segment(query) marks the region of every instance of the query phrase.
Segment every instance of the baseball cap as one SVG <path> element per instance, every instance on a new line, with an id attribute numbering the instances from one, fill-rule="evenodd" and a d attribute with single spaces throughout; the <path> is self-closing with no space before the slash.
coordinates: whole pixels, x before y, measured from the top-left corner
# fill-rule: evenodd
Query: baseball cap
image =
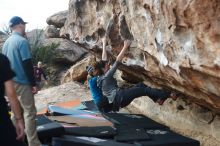
<path id="1" fill-rule="evenodd" d="M 12 27 L 19 24 L 27 24 L 27 22 L 24 22 L 22 18 L 18 16 L 15 16 L 11 18 L 9 22 L 9 26 Z"/>
<path id="2" fill-rule="evenodd" d="M 86 66 L 86 70 L 89 74 L 92 73 L 93 69 L 93 67 L 91 66 Z"/>

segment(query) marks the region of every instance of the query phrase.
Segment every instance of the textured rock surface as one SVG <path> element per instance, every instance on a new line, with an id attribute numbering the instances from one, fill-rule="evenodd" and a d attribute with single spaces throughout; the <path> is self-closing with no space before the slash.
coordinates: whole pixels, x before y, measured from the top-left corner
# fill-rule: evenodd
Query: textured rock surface
<path id="1" fill-rule="evenodd" d="M 87 73 L 85 69 L 86 69 L 86 66 L 91 65 L 92 62 L 96 62 L 95 61 L 94 57 L 90 56 L 85 57 L 83 60 L 82 60 L 78 62 L 69 69 L 65 74 L 62 80 L 61 81 L 62 84 L 65 83 L 72 81 L 75 81 L 82 82 L 86 81 L 88 73 Z"/>
<path id="2" fill-rule="evenodd" d="M 141 67 L 138 70 L 142 71 L 141 77 L 144 79 L 150 78 L 155 84 L 175 90 L 177 90 L 191 97 L 190 99 L 199 104 L 211 109 L 216 112 L 220 113 L 220 53 L 219 49 L 220 45 L 220 0 L 187 0 L 181 1 L 173 0 L 169 1 L 161 0 L 110 0 L 97 1 L 91 0 L 70 0 L 67 19 L 64 26 L 61 30 L 61 35 L 70 37 L 70 39 L 80 42 L 86 42 L 91 45 L 97 44 L 107 28 L 111 30 L 109 34 L 110 39 L 109 43 L 112 50 L 112 54 L 115 55 L 120 51 L 122 39 L 120 29 L 124 25 L 121 20 L 122 14 L 125 16 L 126 22 L 134 39 L 132 47 L 129 54 L 129 59 L 140 62 L 146 67 L 144 71 L 138 62 L 136 65 Z M 136 69 L 131 64 L 130 68 L 136 76 L 140 76 Z"/>
<path id="3" fill-rule="evenodd" d="M 0 31 L 0 53 L 1 51 L 1 50 L 5 41 L 8 37 L 8 36 L 4 34 L 4 33 Z"/>
<path id="4" fill-rule="evenodd" d="M 60 36 L 81 43 L 90 45 L 91 47 L 100 46 L 100 39 L 105 34 L 109 36 L 108 45 L 109 55 L 113 58 L 119 53 L 122 47 L 124 38 L 129 38 L 134 40 L 127 55 L 127 59 L 120 68 L 125 73 L 124 78 L 133 78 L 132 82 L 144 80 L 148 84 L 152 86 L 164 88 L 182 93 L 185 96 L 176 102 L 167 102 L 164 107 L 157 106 L 146 98 L 141 98 L 132 103 L 137 108 L 150 117 L 157 119 L 193 138 L 200 140 L 203 146 L 216 146 L 220 143 L 214 141 L 216 137 L 216 141 L 220 139 L 219 130 L 220 123 L 219 118 L 216 114 L 220 114 L 220 23 L 220 0 L 79 0 L 70 0 L 69 5 L 69 10 L 65 24 L 60 31 Z M 96 48 L 95 52 L 101 54 L 100 50 Z M 131 35 L 128 35 L 130 31 Z"/>
<path id="5" fill-rule="evenodd" d="M 63 27 L 66 20 L 67 12 L 69 11 L 66 10 L 64 11 L 62 11 L 55 14 L 49 17 L 48 17 L 46 21 L 48 25 L 53 25 L 57 27 L 58 28 L 59 28 Z"/>
<path id="6" fill-rule="evenodd" d="M 26 32 L 27 37 L 29 41 L 31 47 L 38 47 L 42 45 L 42 43 L 45 38 L 46 37 L 42 34 L 44 34 L 44 30 L 42 29 L 36 29 L 32 30 L 30 32 Z M 31 48 L 33 49 L 35 48 Z"/>
<path id="7" fill-rule="evenodd" d="M 54 63 L 58 63 L 62 64 L 62 63 L 66 64 L 70 64 L 74 63 L 83 57 L 87 52 L 87 51 L 73 42 L 70 41 L 65 39 L 59 38 L 48 38 L 50 39 L 45 39 L 43 42 L 43 46 L 48 46 L 52 44 L 59 44 L 57 48 L 55 49 L 54 62 Z"/>
<path id="8" fill-rule="evenodd" d="M 48 26 L 47 26 L 44 32 L 45 37 L 48 38 L 59 38 L 59 36 L 60 30 L 55 27 L 56 26 L 50 25 Z"/>

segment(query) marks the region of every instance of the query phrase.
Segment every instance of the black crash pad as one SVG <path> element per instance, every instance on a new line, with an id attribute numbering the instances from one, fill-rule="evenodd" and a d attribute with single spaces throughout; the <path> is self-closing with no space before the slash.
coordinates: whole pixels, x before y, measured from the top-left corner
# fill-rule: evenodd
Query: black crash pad
<path id="1" fill-rule="evenodd" d="M 42 114 L 43 115 L 37 115 L 36 118 L 36 124 L 37 126 L 50 123 L 53 122 L 53 121 L 48 118 L 46 117 L 48 116 L 46 116 Z"/>
<path id="2" fill-rule="evenodd" d="M 82 101 L 81 103 L 85 106 L 86 106 L 88 110 L 93 111 L 99 111 L 96 105 L 93 100 L 88 100 L 90 101 Z"/>
<path id="3" fill-rule="evenodd" d="M 154 129 L 148 130 L 150 129 L 146 130 L 146 131 L 151 140 L 147 141 L 140 141 L 135 143 L 136 145 L 141 146 L 200 146 L 200 145 L 199 141 L 194 140 L 173 132 L 169 130 Z"/>
<path id="4" fill-rule="evenodd" d="M 118 125 L 116 126 L 117 132 L 117 133 L 115 137 L 113 138 L 117 141 L 124 142 L 128 142 L 143 140 L 149 140 L 149 137 L 145 130 L 146 129 L 140 128 L 129 127 L 127 126 Z"/>
<path id="5" fill-rule="evenodd" d="M 41 140 L 45 138 L 47 138 L 47 139 L 55 136 L 59 136 L 63 134 L 64 134 L 65 131 L 63 126 L 60 124 L 56 122 L 52 121 L 45 116 L 43 115 L 39 115 L 41 116 L 37 116 L 36 120 L 37 128 L 37 132 L 38 136 Z"/>
<path id="6" fill-rule="evenodd" d="M 132 114 L 116 113 L 103 113 L 103 116 L 110 121 L 115 125 L 121 125 L 125 126 L 138 128 L 153 129 L 169 129 L 168 127 L 157 122 L 143 115 L 139 114 Z"/>
<path id="7" fill-rule="evenodd" d="M 116 131 L 113 127 L 107 126 L 100 126 L 96 127 L 65 127 L 65 134 L 69 135 L 80 136 L 86 136 L 102 138 L 112 138 L 116 135 Z"/>
<path id="8" fill-rule="evenodd" d="M 55 146 L 72 146 L 76 145 L 77 146 L 133 146 L 132 144 L 122 143 L 111 140 L 107 140 L 91 137 L 83 137 L 67 136 L 66 135 L 61 137 L 56 137 L 52 139 L 52 145 Z"/>

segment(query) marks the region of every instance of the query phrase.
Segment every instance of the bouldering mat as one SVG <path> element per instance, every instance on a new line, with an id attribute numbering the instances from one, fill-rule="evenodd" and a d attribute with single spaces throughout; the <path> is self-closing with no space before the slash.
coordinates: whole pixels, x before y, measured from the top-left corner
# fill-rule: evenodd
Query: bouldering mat
<path id="1" fill-rule="evenodd" d="M 46 116 L 42 115 L 38 115 L 36 119 L 37 128 L 37 132 L 39 139 L 50 138 L 55 136 L 59 136 L 63 134 L 64 134 L 65 131 L 63 126 L 62 125 L 47 118 Z"/>
<path id="2" fill-rule="evenodd" d="M 127 125 L 129 127 L 133 127 L 149 129 L 169 129 L 168 127 L 157 122 L 143 115 L 138 114 L 134 114 L 118 113 L 103 113 L 103 116 L 107 119 L 112 122 L 116 125 L 123 125 L 123 126 Z"/>
<path id="3" fill-rule="evenodd" d="M 99 117 L 99 119 L 95 118 L 87 117 L 89 118 L 81 117 L 76 117 L 69 115 L 65 116 L 51 116 L 50 119 L 61 123 L 68 124 L 69 126 L 73 125 L 71 126 L 85 126 L 89 127 L 104 126 L 113 126 L 113 124 L 109 121 L 102 117 Z M 103 119 L 100 119 L 101 118 Z"/>
<path id="4" fill-rule="evenodd" d="M 103 139 L 91 137 L 87 137 L 83 136 L 85 137 L 68 136 L 64 135 L 66 136 L 58 137 L 56 137 L 52 139 L 52 145 L 55 146 L 74 146 L 72 145 L 81 146 L 133 146 L 132 144 L 116 142 L 117 141 Z"/>
<path id="5" fill-rule="evenodd" d="M 194 140 L 190 138 L 186 137 L 171 131 L 167 129 L 168 130 L 162 129 L 147 129 L 146 131 L 151 140 L 147 141 L 140 141 L 135 143 L 136 145 L 143 146 L 200 146 L 200 145 L 199 141 Z"/>
<path id="6" fill-rule="evenodd" d="M 88 100 L 90 101 L 82 101 L 81 103 L 85 106 L 86 106 L 88 110 L 93 111 L 99 112 L 97 111 L 99 111 L 96 105 L 93 100 Z"/>
<path id="7" fill-rule="evenodd" d="M 43 114 L 47 113 L 48 109 L 48 106 L 51 105 L 59 106 L 60 107 L 69 109 L 73 109 L 80 106 L 81 105 L 81 101 L 79 100 L 72 100 L 68 101 L 62 102 L 52 104 L 48 103 L 47 107 L 46 107 L 39 109 L 38 108 L 37 114 Z"/>
<path id="8" fill-rule="evenodd" d="M 99 126 L 95 127 L 65 127 L 65 133 L 66 135 L 83 136 L 95 137 L 102 138 L 112 138 L 116 135 L 116 131 L 115 128 L 108 126 Z"/>
<path id="9" fill-rule="evenodd" d="M 49 105 L 48 108 L 49 113 L 50 113 L 54 116 L 70 115 L 75 115 L 90 114 L 97 114 L 93 112 L 92 111 L 84 110 L 78 110 L 74 109 L 76 110 L 61 107 L 52 105 Z"/>
<path id="10" fill-rule="evenodd" d="M 118 125 L 115 127 L 117 130 L 116 129 L 117 133 L 115 137 L 114 138 L 116 141 L 125 142 L 144 140 L 149 140 L 149 137 L 145 130 L 146 129 L 140 128 L 138 128 L 130 127 L 126 125 L 124 126 L 120 125 L 120 126 Z"/>

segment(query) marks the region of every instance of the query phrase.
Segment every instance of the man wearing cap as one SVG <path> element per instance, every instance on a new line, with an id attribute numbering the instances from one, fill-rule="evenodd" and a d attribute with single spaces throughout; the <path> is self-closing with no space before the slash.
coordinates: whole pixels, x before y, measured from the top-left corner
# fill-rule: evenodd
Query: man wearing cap
<path id="1" fill-rule="evenodd" d="M 25 36 L 25 28 L 26 22 L 24 22 L 22 18 L 17 16 L 15 16 L 10 19 L 9 25 L 11 30 L 12 30 L 12 34 L 6 41 L 3 46 L 3 51 L 2 49 L 3 54 L 7 56 L 11 62 L 11 66 L 16 75 L 13 79 L 15 83 L 15 87 L 21 106 L 23 110 L 23 115 L 25 122 L 25 128 L 29 146 L 39 146 L 41 145 L 37 135 L 36 128 L 36 120 L 35 122 L 36 114 L 36 109 L 34 100 L 34 96 L 37 92 L 36 84 L 34 76 L 33 65 L 32 65 L 30 49 L 29 44 L 27 40 L 24 36 Z M 12 118 L 13 121 L 16 122 L 13 117 Z"/>

